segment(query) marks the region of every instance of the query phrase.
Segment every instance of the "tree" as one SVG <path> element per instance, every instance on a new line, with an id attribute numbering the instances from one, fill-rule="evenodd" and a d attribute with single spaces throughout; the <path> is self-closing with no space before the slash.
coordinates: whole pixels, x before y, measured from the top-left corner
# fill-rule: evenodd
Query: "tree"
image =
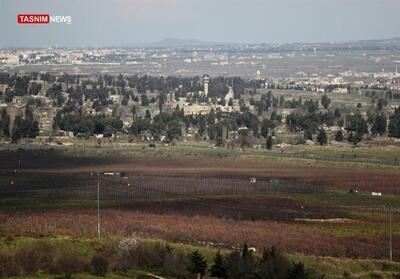
<path id="1" fill-rule="evenodd" d="M 242 257 L 243 259 L 247 258 L 250 254 L 251 253 L 249 249 L 248 250 L 248 246 L 247 243 L 244 243 L 242 250 Z"/>
<path id="2" fill-rule="evenodd" d="M 238 279 L 249 279 L 256 278 L 256 271 L 257 267 L 255 259 L 251 251 L 247 247 L 246 243 L 241 251 L 235 251 L 230 254 L 226 259 L 227 267 L 227 278 Z M 263 276 L 259 278 L 264 278 Z"/>
<path id="3" fill-rule="evenodd" d="M 317 142 L 321 145 L 326 144 L 327 142 L 327 137 L 324 129 L 320 129 L 317 136 Z"/>
<path id="4" fill-rule="evenodd" d="M 272 137 L 270 136 L 268 136 L 266 142 L 266 146 L 268 150 L 271 150 L 272 148 Z"/>
<path id="5" fill-rule="evenodd" d="M 388 129 L 389 133 L 389 136 L 392 137 L 400 138 L 400 108 L 395 109 L 395 110 L 394 114 L 390 116 L 390 120 Z"/>
<path id="6" fill-rule="evenodd" d="M 227 276 L 227 269 L 226 264 L 224 259 L 220 253 L 219 249 L 214 259 L 214 263 L 211 267 L 211 276 L 213 277 L 222 278 L 226 278 Z"/>
<path id="7" fill-rule="evenodd" d="M 329 106 L 331 102 L 331 101 L 330 97 L 329 99 L 327 95 L 323 95 L 321 98 L 321 105 L 326 109 L 328 109 Z"/>
<path id="8" fill-rule="evenodd" d="M 309 273 L 305 268 L 303 263 L 295 263 L 293 267 L 290 271 L 287 278 L 290 279 L 307 279 L 311 277 Z"/>
<path id="9" fill-rule="evenodd" d="M 249 130 L 247 129 L 242 129 L 238 131 L 238 136 L 240 144 L 242 149 L 246 146 L 249 146 L 250 144 L 250 139 Z"/>
<path id="10" fill-rule="evenodd" d="M 17 127 L 21 130 L 18 132 L 16 130 L 14 131 L 18 133 L 17 134 L 21 134 L 21 137 L 25 137 L 34 138 L 39 135 L 39 123 L 34 118 L 33 112 L 30 106 L 28 105 L 27 104 L 25 111 L 25 119 L 23 119 L 22 123 L 23 124 Z"/>
<path id="11" fill-rule="evenodd" d="M 227 258 L 227 268 L 228 278 L 237 279 L 244 278 L 245 275 L 243 271 L 242 264 L 242 259 L 241 254 L 237 251 L 235 251 L 231 253 L 230 254 Z"/>
<path id="12" fill-rule="evenodd" d="M 9 132 L 10 126 L 10 117 L 8 114 L 6 109 L 4 109 L 1 111 L 0 122 L 0 137 L 4 137 L 8 138 L 10 135 L 10 130 Z"/>
<path id="13" fill-rule="evenodd" d="M 383 113 L 375 115 L 373 122 L 373 124 L 371 130 L 371 131 L 374 135 L 378 134 L 381 136 L 385 133 L 386 129 L 386 116 Z"/>
<path id="14" fill-rule="evenodd" d="M 171 140 L 176 139 L 174 138 L 178 138 L 181 136 L 182 130 L 181 132 L 181 127 L 179 121 L 175 120 L 169 122 L 167 130 L 167 138 Z"/>
<path id="15" fill-rule="evenodd" d="M 124 96 L 121 102 L 121 105 L 125 106 L 128 105 L 129 99 L 125 96 Z"/>
<path id="16" fill-rule="evenodd" d="M 61 255 L 56 259 L 54 264 L 55 266 L 54 268 L 60 273 L 64 273 L 66 279 L 72 278 L 72 275 L 82 270 L 82 266 L 83 264 L 79 254 L 74 251 L 70 251 L 66 250 L 68 251 L 63 251 Z"/>
<path id="17" fill-rule="evenodd" d="M 137 113 L 137 110 L 135 105 L 134 105 L 131 110 L 131 111 L 133 118 L 135 118 Z"/>
<path id="18" fill-rule="evenodd" d="M 213 108 L 209 111 L 211 112 L 209 113 L 207 121 L 208 125 L 213 124 L 215 124 L 215 111 Z"/>
<path id="19" fill-rule="evenodd" d="M 245 101 L 242 97 L 239 101 L 239 105 L 240 109 L 241 112 L 245 112 L 247 109 Z"/>
<path id="20" fill-rule="evenodd" d="M 354 144 L 356 144 L 360 141 L 361 141 L 363 135 L 368 132 L 368 128 L 366 122 L 359 113 L 356 114 L 351 116 L 345 124 L 345 129 L 349 132 L 349 136 L 348 140 Z"/>
<path id="21" fill-rule="evenodd" d="M 258 278 L 287 278 L 288 274 L 290 270 L 291 266 L 287 259 L 274 247 L 268 249 L 264 249 L 261 261 L 257 272 Z"/>
<path id="22" fill-rule="evenodd" d="M 98 276 L 104 276 L 107 271 L 108 267 L 108 263 L 107 259 L 101 256 L 93 256 L 92 260 L 91 261 L 91 265 L 93 268 L 93 273 Z"/>
<path id="23" fill-rule="evenodd" d="M 386 107 L 388 105 L 388 101 L 385 99 L 380 98 L 377 103 L 377 110 L 380 111 L 384 108 L 382 107 Z"/>
<path id="24" fill-rule="evenodd" d="M 334 112 L 335 119 L 336 118 L 340 118 L 341 114 L 339 108 L 336 108 Z"/>
<path id="25" fill-rule="evenodd" d="M 256 271 L 257 267 L 255 259 L 251 250 L 250 251 L 245 243 L 241 251 L 235 251 L 230 254 L 227 258 L 227 271 L 228 275 L 227 278 L 238 279 L 247 279 L 256 278 Z"/>
<path id="26" fill-rule="evenodd" d="M 150 110 L 147 109 L 145 113 L 145 119 L 151 120 L 151 115 Z"/>
<path id="27" fill-rule="evenodd" d="M 29 119 L 25 119 L 23 127 L 23 134 L 25 137 L 32 138 L 36 138 L 39 134 L 39 125 L 38 121 L 34 120 L 33 121 Z"/>
<path id="28" fill-rule="evenodd" d="M 147 106 L 149 105 L 149 101 L 146 94 L 144 92 L 141 96 L 141 105 L 143 106 Z"/>
<path id="29" fill-rule="evenodd" d="M 201 136 L 203 136 L 205 131 L 206 131 L 206 121 L 204 117 L 201 117 L 199 121 L 198 127 L 199 125 L 198 134 Z"/>
<path id="30" fill-rule="evenodd" d="M 204 278 L 203 277 L 207 268 L 207 263 L 203 256 L 200 254 L 198 250 L 196 250 L 189 255 L 189 263 L 187 267 L 187 269 L 190 273 L 195 274 L 196 274 L 198 279 Z"/>
<path id="31" fill-rule="evenodd" d="M 342 142 L 344 138 L 343 134 L 344 133 L 340 130 L 336 132 L 335 135 L 335 141 Z"/>
<path id="32" fill-rule="evenodd" d="M 22 116 L 18 115 L 14 120 L 12 132 L 11 139 L 12 137 L 12 142 L 15 143 L 19 141 L 23 136 L 22 132 L 23 122 L 24 122 Z"/>
<path id="33" fill-rule="evenodd" d="M 104 137 L 107 138 L 112 137 L 112 136 L 114 132 L 114 130 L 112 126 L 108 125 L 106 126 L 105 127 L 103 133 Z"/>
<path id="34" fill-rule="evenodd" d="M 356 132 L 350 132 L 348 137 L 348 141 L 354 145 L 355 145 L 362 140 L 362 136 L 358 133 Z"/>
<path id="35" fill-rule="evenodd" d="M 310 100 L 306 100 L 304 103 L 305 108 L 306 108 L 309 113 L 314 113 L 318 108 L 318 100 L 317 100 L 314 102 L 311 98 Z"/>
<path id="36" fill-rule="evenodd" d="M 159 106 L 159 110 L 162 111 L 164 103 L 165 103 L 166 96 L 165 93 L 161 93 L 159 96 L 159 100 L 158 104 Z"/>
<path id="37" fill-rule="evenodd" d="M 313 140 L 313 136 L 311 131 L 308 129 L 304 131 L 304 139 L 307 140 L 311 140 L 311 141 Z"/>
<path id="38" fill-rule="evenodd" d="M 136 136 L 140 135 L 142 132 L 146 131 L 149 127 L 148 121 L 146 121 L 140 117 L 136 117 L 132 123 L 132 124 L 129 130 L 130 130 L 131 134 L 132 133 Z"/>
<path id="39" fill-rule="evenodd" d="M 262 137 L 267 138 L 268 134 L 269 134 L 269 130 L 274 128 L 275 126 L 274 122 L 266 118 L 262 120 L 261 127 L 261 136 L 264 136 Z"/>

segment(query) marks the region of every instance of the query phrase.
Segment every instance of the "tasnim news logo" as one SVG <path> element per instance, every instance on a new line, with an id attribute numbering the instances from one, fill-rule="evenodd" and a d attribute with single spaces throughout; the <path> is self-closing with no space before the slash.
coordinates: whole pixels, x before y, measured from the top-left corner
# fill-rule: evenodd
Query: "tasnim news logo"
<path id="1" fill-rule="evenodd" d="M 18 14 L 17 17 L 17 23 L 20 24 L 43 24 L 56 23 L 60 23 L 71 24 L 72 22 L 72 17 L 70 16 L 51 16 L 48 14 Z"/>

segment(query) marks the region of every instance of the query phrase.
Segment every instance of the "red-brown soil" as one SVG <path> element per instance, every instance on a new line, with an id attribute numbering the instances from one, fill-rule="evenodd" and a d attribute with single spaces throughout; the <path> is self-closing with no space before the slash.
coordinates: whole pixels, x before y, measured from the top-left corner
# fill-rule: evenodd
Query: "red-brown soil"
<path id="1" fill-rule="evenodd" d="M 102 215 L 102 230 L 103 236 L 129 236 L 136 235 L 148 238 L 157 238 L 188 243 L 206 243 L 210 245 L 231 247 L 242 244 L 243 241 L 260 249 L 265 246 L 277 246 L 288 251 L 294 251 L 309 254 L 329 256 L 384 258 L 387 253 L 386 239 L 378 238 L 373 239 L 362 237 L 339 237 L 308 230 L 294 223 L 286 223 L 271 221 L 255 221 L 224 219 L 208 216 L 187 216 L 176 214 L 157 214 L 123 210 L 103 210 Z M 0 231 L 2 235 L 24 235 L 33 236 L 66 235 L 74 237 L 96 237 L 96 216 L 95 211 L 70 210 L 71 211 L 57 211 L 45 213 L 21 213 L 9 215 L 2 215 L 0 219 Z M 399 239 L 394 238 L 394 254 L 396 258 L 400 255 Z"/>
<path id="2" fill-rule="evenodd" d="M 43 154 L 27 154 L 17 155 L 13 154 L 12 158 L 5 156 L 0 156 L 0 174 L 6 175 L 18 167 L 21 171 L 60 173 L 87 173 L 93 171 L 125 171 L 131 174 L 142 175 L 187 176 L 204 176 L 242 178 L 256 177 L 263 180 L 278 179 L 289 181 L 330 187 L 348 190 L 355 189 L 366 191 L 376 191 L 385 193 L 400 194 L 400 171 L 395 169 L 385 169 L 371 166 L 363 167 L 333 166 L 301 163 L 301 160 L 295 163 L 284 160 L 273 160 L 267 161 L 245 159 L 204 157 L 198 158 L 193 157 L 177 158 L 144 157 L 80 156 L 67 156 Z M 20 165 L 17 164 L 20 159 Z"/>

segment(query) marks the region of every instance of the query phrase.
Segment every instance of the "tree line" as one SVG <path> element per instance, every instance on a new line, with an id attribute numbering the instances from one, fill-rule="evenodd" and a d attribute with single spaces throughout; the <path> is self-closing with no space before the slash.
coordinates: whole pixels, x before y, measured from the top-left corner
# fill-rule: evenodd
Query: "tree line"
<path id="1" fill-rule="evenodd" d="M 266 249 L 260 255 L 255 253 L 245 244 L 243 248 L 226 253 L 217 252 L 212 260 L 207 260 L 202 253 L 197 250 L 188 252 L 159 242 L 149 243 L 139 243 L 133 237 L 116 242 L 104 242 L 102 249 L 98 249 L 85 256 L 82 252 L 72 245 L 51 243 L 44 241 L 29 242 L 16 246 L 12 252 L 5 250 L 0 252 L 0 277 L 27 276 L 34 276 L 39 274 L 52 275 L 58 278 L 72 278 L 79 273 L 82 275 L 107 276 L 110 272 L 120 274 L 129 274 L 133 271 L 155 272 L 163 276 L 180 279 L 202 278 L 206 275 L 213 278 L 228 279 L 319 279 L 325 277 L 305 267 L 303 263 L 297 263 L 291 262 L 274 247 Z"/>
<path id="2" fill-rule="evenodd" d="M 31 106 L 27 105 L 24 112 L 24 115 L 19 114 L 15 116 L 13 123 L 11 123 L 11 118 L 6 109 L 2 109 L 0 119 L 0 138 L 6 139 L 10 139 L 14 143 L 18 142 L 21 138 L 34 138 L 39 135 L 39 123 L 35 118 L 32 111 Z"/>

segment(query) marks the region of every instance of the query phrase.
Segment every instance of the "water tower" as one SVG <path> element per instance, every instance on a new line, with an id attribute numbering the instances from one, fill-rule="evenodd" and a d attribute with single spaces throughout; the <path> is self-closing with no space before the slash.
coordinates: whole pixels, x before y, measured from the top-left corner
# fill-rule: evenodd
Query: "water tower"
<path id="1" fill-rule="evenodd" d="M 202 83 L 203 81 L 204 92 L 205 96 L 208 96 L 208 89 L 209 81 L 209 77 L 207 74 L 203 76 Z"/>

